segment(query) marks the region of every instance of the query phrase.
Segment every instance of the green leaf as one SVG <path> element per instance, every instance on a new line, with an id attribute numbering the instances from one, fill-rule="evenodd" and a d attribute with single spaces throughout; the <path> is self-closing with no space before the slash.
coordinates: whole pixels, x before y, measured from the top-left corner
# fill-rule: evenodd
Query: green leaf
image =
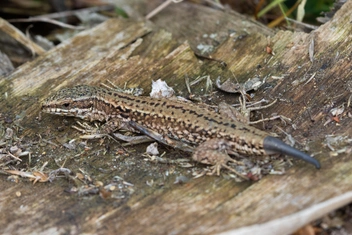
<path id="1" fill-rule="evenodd" d="M 121 8 L 117 7 L 115 7 L 115 13 L 118 15 L 123 17 L 124 18 L 129 18 L 128 14 Z"/>
<path id="2" fill-rule="evenodd" d="M 276 7 L 280 4 L 286 0 L 275 0 L 273 1 L 262 10 L 258 13 L 258 18 L 259 18 L 272 9 Z"/>

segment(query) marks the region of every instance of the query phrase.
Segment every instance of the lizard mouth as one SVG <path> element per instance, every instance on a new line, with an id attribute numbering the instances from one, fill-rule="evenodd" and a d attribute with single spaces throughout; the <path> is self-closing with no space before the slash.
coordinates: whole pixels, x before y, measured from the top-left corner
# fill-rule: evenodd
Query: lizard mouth
<path id="1" fill-rule="evenodd" d="M 41 111 L 45 113 L 53 114 L 63 116 L 76 116 L 80 113 L 79 112 L 71 110 L 50 107 L 42 106 L 42 107 Z"/>

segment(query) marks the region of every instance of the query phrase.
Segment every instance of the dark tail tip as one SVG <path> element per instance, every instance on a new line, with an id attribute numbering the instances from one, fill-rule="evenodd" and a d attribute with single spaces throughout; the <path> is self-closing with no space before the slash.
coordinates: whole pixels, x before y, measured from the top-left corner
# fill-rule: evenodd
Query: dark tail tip
<path id="1" fill-rule="evenodd" d="M 271 136 L 267 136 L 264 140 L 264 146 L 263 146 L 265 151 L 276 153 L 280 153 L 291 156 L 292 157 L 303 160 L 313 165 L 319 170 L 321 166 L 319 161 L 309 155 L 298 150 L 288 145 L 282 141 L 276 138 Z"/>

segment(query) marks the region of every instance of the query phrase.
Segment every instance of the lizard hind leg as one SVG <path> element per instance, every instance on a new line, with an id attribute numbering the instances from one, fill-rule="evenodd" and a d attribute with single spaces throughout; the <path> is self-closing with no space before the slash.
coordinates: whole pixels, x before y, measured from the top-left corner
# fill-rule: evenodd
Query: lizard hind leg
<path id="1" fill-rule="evenodd" d="M 242 174 L 226 164 L 229 162 L 231 162 L 237 165 L 242 165 L 244 164 L 233 159 L 227 154 L 227 150 L 231 150 L 226 140 L 222 139 L 211 139 L 199 145 L 194 152 L 192 156 L 193 160 L 199 162 L 203 164 L 212 165 L 212 172 L 208 173 L 211 175 L 220 175 L 220 169 L 225 168 L 234 173 L 243 179 L 248 180 L 248 177 Z"/>

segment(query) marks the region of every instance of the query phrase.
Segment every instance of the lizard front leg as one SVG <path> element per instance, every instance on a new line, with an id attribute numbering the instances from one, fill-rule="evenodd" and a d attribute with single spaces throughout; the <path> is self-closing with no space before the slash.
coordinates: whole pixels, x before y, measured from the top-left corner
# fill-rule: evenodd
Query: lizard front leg
<path id="1" fill-rule="evenodd" d="M 73 128 L 85 134 L 79 137 L 82 139 L 94 139 L 101 138 L 108 135 L 111 135 L 120 140 L 127 142 L 128 145 L 132 145 L 149 142 L 154 140 L 145 135 L 141 136 L 129 136 L 118 133 L 117 131 L 127 131 L 141 133 L 137 129 L 131 126 L 129 121 L 124 120 L 120 118 L 111 119 L 101 126 L 92 126 L 86 123 L 82 123 L 77 121 L 78 127 L 73 125 Z"/>

